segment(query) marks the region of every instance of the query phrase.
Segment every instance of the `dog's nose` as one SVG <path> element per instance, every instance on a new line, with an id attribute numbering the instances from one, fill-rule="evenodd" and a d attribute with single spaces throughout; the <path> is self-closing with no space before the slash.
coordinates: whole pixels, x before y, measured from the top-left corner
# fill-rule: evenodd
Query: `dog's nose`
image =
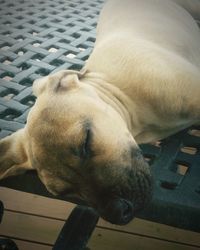
<path id="1" fill-rule="evenodd" d="M 129 222 L 133 219 L 134 215 L 134 210 L 133 205 L 130 201 L 120 198 L 118 199 L 116 199 L 109 203 L 109 204 L 106 208 L 105 215 L 106 213 L 105 219 L 114 224 L 123 225 L 127 224 Z"/>

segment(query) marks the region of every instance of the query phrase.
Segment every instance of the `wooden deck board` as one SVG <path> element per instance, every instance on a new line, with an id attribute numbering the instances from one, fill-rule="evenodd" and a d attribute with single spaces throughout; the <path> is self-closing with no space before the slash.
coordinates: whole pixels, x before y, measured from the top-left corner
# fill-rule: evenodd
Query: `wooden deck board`
<path id="1" fill-rule="evenodd" d="M 88 245 L 90 249 L 91 250 L 158 250 L 199 250 L 199 248 L 195 246 L 195 247 L 174 243 L 156 239 L 146 237 L 142 236 L 126 234 L 127 233 L 117 232 L 117 233 L 113 231 L 105 229 L 96 228 Z"/>
<path id="2" fill-rule="evenodd" d="M 29 194 L 24 192 L 19 191 L 10 189 L 8 188 L 0 187 L 0 198 L 3 202 L 6 209 L 17 211 L 44 216 L 50 216 L 50 217 L 64 220 L 68 217 L 75 206 L 76 205 L 65 201 L 52 199 L 37 195 L 33 194 Z"/>
<path id="3" fill-rule="evenodd" d="M 39 244 L 53 244 L 63 224 L 61 221 L 46 218 L 6 211 L 2 225 L 0 229 L 0 233 L 9 236 L 10 238 L 25 239 L 37 243 L 37 249 L 41 246 L 41 250 L 47 248 L 46 246 Z M 171 250 L 195 250 L 200 249 L 196 246 L 186 245 L 178 243 L 156 239 L 149 237 L 143 236 L 122 232 L 114 231 L 109 229 L 101 228 L 96 228 L 88 245 L 91 250 L 123 250 L 132 250 L 134 245 L 135 249 L 142 250 L 154 249 Z M 21 241 L 20 250 L 27 250 L 25 246 L 31 244 L 26 242 Z M 34 243 L 32 247 L 36 246 Z"/>
<path id="4" fill-rule="evenodd" d="M 2 223 L 0 226 L 0 234 L 13 238 L 18 239 L 20 246 L 20 250 L 30 250 L 37 246 L 36 250 L 45 250 L 52 249 L 42 244 L 53 244 L 55 241 L 65 221 L 71 212 L 75 205 L 64 201 L 56 200 L 5 188 L 0 188 L 0 199 L 4 202 L 5 212 Z M 173 250 L 189 250 L 200 249 L 200 234 L 193 232 L 179 229 L 135 218 L 132 222 L 125 226 L 116 226 L 104 221 L 100 219 L 98 224 L 89 243 L 89 248 L 92 250 L 127 250 L 132 249 L 145 250 L 152 249 Z"/>
<path id="5" fill-rule="evenodd" d="M 40 243 L 54 244 L 55 241 L 64 223 L 64 221 L 35 216 L 26 214 L 7 211 L 6 210 L 0 228 L 0 234 L 2 235 L 6 235 L 10 237 L 15 237 L 21 239 L 25 239 L 30 241 L 34 241 Z"/>
<path id="6" fill-rule="evenodd" d="M 26 241 L 18 240 L 14 239 L 16 240 L 14 240 L 17 245 L 19 249 L 20 250 L 52 250 L 52 246 L 49 246 L 35 243 Z"/>

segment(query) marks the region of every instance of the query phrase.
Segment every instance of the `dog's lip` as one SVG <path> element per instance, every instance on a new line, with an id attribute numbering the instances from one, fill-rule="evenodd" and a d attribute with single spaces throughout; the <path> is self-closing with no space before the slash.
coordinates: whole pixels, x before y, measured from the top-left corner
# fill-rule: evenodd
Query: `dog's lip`
<path id="1" fill-rule="evenodd" d="M 74 192 L 68 192 L 64 193 L 65 192 L 58 194 L 57 198 L 58 197 L 59 198 L 60 197 L 62 199 L 66 199 L 68 201 L 78 204 L 92 207 L 81 195 Z"/>

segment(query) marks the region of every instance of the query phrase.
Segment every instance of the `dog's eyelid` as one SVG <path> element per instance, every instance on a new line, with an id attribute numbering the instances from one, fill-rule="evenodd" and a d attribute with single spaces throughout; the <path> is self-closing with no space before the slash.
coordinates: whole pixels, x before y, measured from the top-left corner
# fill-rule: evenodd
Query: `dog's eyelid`
<path id="1" fill-rule="evenodd" d="M 86 127 L 85 132 L 85 137 L 82 147 L 82 154 L 84 158 L 88 158 L 90 155 L 90 150 L 91 134 L 91 129 L 88 127 Z"/>
<path id="2" fill-rule="evenodd" d="M 89 133 L 91 132 L 87 131 L 86 134 L 86 135 L 83 139 L 83 141 L 78 145 L 80 146 L 71 146 L 70 150 L 73 155 L 77 157 L 85 159 L 85 158 L 89 158 L 90 152 L 91 151 L 90 146 L 90 140 L 89 135 L 90 137 Z"/>

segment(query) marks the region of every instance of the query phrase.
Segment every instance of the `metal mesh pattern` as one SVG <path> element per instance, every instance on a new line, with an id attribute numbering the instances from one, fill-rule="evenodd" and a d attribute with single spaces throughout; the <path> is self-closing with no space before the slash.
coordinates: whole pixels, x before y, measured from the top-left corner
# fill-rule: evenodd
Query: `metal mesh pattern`
<path id="1" fill-rule="evenodd" d="M 0 0 L 0 98 L 0 136 L 1 138 L 24 126 L 26 120 L 27 114 L 35 99 L 32 94 L 31 85 L 35 79 L 61 69 L 80 69 L 91 52 L 95 39 L 95 29 L 99 12 L 102 6 L 103 0 L 18 0 L 14 1 L 10 0 Z M 143 145 L 142 148 L 145 156 L 151 165 L 152 171 L 155 177 L 155 186 L 154 199 L 151 207 L 141 216 L 150 219 L 164 223 L 200 231 L 200 127 L 187 130 L 180 133 L 154 145 Z M 4 185 L 11 186 L 15 184 L 9 180 L 4 182 Z M 20 189 L 18 183 L 14 188 Z M 26 192 L 26 187 L 23 185 L 22 189 Z"/>
<path id="2" fill-rule="evenodd" d="M 160 222 L 197 231 L 200 231 L 200 155 L 200 127 L 193 127 L 179 133 L 153 145 L 142 145 L 142 148 L 146 157 L 150 164 L 155 181 L 153 206 L 145 214 L 144 218 L 149 217 L 154 220 Z"/>
<path id="3" fill-rule="evenodd" d="M 24 125 L 29 108 L 33 105 L 35 99 L 31 94 L 31 85 L 35 79 L 49 74 L 49 73 L 63 69 L 80 69 L 89 55 L 93 46 L 95 39 L 95 29 L 99 12 L 102 4 L 101 0 L 91 1 L 93 0 L 82 1 L 78 0 L 74 1 L 66 0 L 38 0 L 34 1 L 26 0 L 22 0 L 12 1 L 4 0 L 0 2 L 0 98 L 0 136 L 1 138 L 20 128 Z"/>

